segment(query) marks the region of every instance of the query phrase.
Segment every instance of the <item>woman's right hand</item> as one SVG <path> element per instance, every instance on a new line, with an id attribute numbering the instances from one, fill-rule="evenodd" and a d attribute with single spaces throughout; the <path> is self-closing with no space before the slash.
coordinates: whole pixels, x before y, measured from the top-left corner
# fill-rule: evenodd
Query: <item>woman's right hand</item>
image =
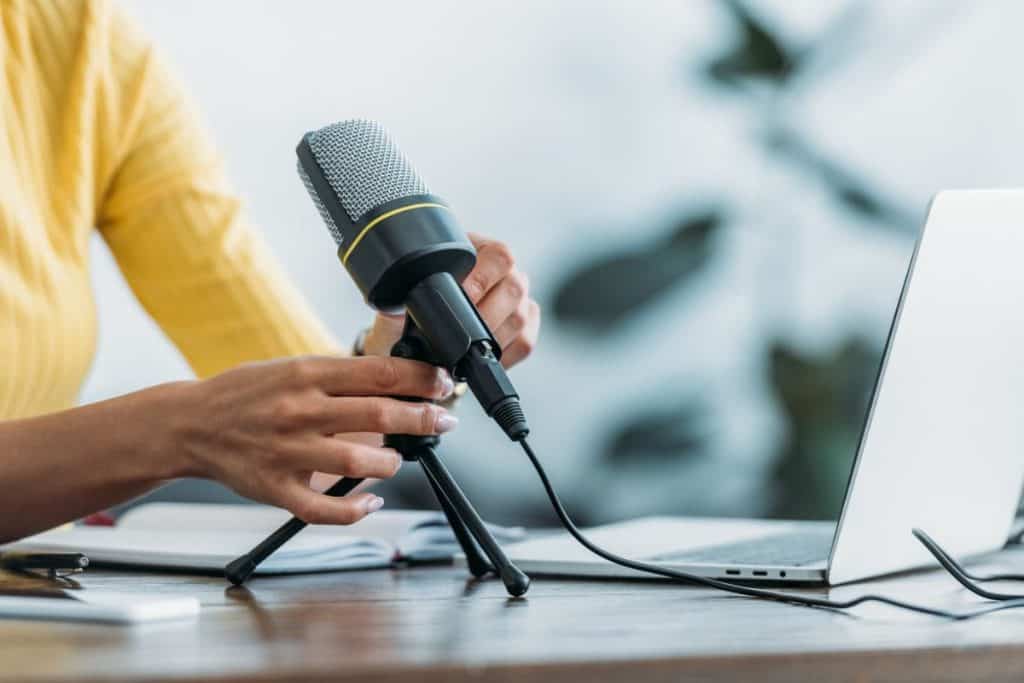
<path id="1" fill-rule="evenodd" d="M 444 370 L 420 362 L 388 357 L 307 357 L 243 365 L 206 380 L 183 384 L 179 411 L 169 417 L 173 442 L 167 445 L 186 457 L 185 471 L 192 476 L 216 479 L 246 497 L 285 508 L 306 522 L 321 524 L 352 524 L 380 507 L 382 500 L 371 493 L 355 493 L 337 499 L 310 489 L 311 474 L 318 472 L 356 478 L 389 478 L 397 472 L 402 460 L 394 449 L 374 447 L 336 437 L 343 433 L 366 432 L 423 435 L 439 434 L 453 429 L 458 421 L 437 404 L 402 401 L 388 396 L 442 399 L 453 391 L 452 380 Z"/>

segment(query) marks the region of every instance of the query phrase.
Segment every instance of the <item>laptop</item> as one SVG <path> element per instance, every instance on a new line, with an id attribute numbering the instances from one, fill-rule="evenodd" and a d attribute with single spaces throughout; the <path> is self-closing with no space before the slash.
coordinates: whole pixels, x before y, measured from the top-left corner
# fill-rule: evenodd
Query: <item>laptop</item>
<path id="1" fill-rule="evenodd" d="M 954 556 L 967 558 L 1002 548 L 1011 529 L 1024 481 L 1024 190 L 972 190 L 940 192 L 932 201 L 905 278 L 852 468 L 838 522 L 675 518 L 643 518 L 591 529 L 586 533 L 595 542 L 626 557 L 654 562 L 702 576 L 750 582 L 800 582 L 832 585 L 932 565 L 934 560 L 910 533 L 915 526 L 924 530 Z M 622 577 L 649 576 L 613 564 L 589 553 L 566 534 L 526 541 L 506 548 L 508 556 L 525 571 L 537 574 Z"/>

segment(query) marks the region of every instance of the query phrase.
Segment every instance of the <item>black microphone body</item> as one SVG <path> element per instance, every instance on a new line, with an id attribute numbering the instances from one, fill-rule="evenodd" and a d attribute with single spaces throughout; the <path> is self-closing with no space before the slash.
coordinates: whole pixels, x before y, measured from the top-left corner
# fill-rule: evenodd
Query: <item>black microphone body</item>
<path id="1" fill-rule="evenodd" d="M 501 348 L 459 283 L 475 266 L 476 252 L 445 202 L 426 191 L 426 186 L 377 123 L 366 121 L 345 121 L 306 134 L 297 147 L 299 173 L 338 246 L 338 256 L 370 306 L 389 313 L 405 310 L 430 345 L 436 363 L 448 369 L 456 380 L 466 382 L 487 414 L 495 419 L 512 440 L 522 440 L 529 431 L 516 391 L 500 363 Z"/>

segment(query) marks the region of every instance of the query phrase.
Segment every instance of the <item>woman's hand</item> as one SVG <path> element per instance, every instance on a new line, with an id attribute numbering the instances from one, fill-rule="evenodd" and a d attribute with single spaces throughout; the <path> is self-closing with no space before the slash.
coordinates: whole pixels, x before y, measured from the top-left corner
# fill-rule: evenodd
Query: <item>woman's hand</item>
<path id="1" fill-rule="evenodd" d="M 469 237 L 477 250 L 477 264 L 461 284 L 503 349 L 502 364 L 507 368 L 525 359 L 536 345 L 540 324 L 540 307 L 529 295 L 529 281 L 525 274 L 518 270 L 509 248 L 503 243 L 470 232 Z M 371 355 L 388 355 L 391 348 L 401 335 L 406 316 L 378 315 L 365 341 L 365 351 Z"/>
<path id="2" fill-rule="evenodd" d="M 397 472 L 402 461 L 396 451 L 334 437 L 339 433 L 364 432 L 430 435 L 450 431 L 458 421 L 437 404 L 399 401 L 388 395 L 442 399 L 452 392 L 452 381 L 444 371 L 422 363 L 394 358 L 353 358 L 309 357 L 244 365 L 207 380 L 184 385 L 181 414 L 168 417 L 174 424 L 172 446 L 185 451 L 189 475 L 216 479 L 246 497 L 283 507 L 308 523 L 351 524 L 379 508 L 383 501 L 371 493 L 354 493 L 342 498 L 328 497 L 309 487 L 314 471 L 354 478 L 389 478 Z"/>

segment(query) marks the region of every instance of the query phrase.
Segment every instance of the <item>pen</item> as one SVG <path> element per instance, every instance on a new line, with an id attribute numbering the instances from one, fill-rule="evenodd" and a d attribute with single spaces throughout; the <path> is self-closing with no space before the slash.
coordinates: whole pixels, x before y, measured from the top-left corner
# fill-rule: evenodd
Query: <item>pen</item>
<path id="1" fill-rule="evenodd" d="M 89 563 L 88 557 L 81 553 L 39 553 L 15 551 L 0 552 L 0 569 L 19 571 L 34 570 L 46 570 L 52 573 L 63 571 L 80 571 L 87 567 Z"/>

